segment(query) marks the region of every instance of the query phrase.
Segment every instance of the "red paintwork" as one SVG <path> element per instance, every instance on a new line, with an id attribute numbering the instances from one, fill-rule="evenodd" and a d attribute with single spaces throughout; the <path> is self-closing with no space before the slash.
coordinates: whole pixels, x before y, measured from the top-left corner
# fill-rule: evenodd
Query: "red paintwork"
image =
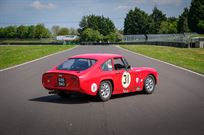
<path id="1" fill-rule="evenodd" d="M 127 70 L 123 69 L 119 70 L 115 70 L 113 65 L 113 71 L 102 71 L 101 66 L 106 60 L 110 59 L 119 58 L 123 58 L 123 56 L 122 55 L 114 54 L 103 54 L 97 53 L 93 54 L 83 54 L 71 57 L 72 58 L 87 58 L 96 59 L 97 61 L 93 66 L 86 70 L 82 71 L 77 71 L 59 70 L 58 71 L 57 66 L 43 74 L 42 79 L 42 83 L 45 88 L 49 90 L 63 91 L 78 92 L 90 95 L 97 95 L 97 90 L 96 92 L 92 92 L 91 90 L 91 86 L 94 82 L 97 86 L 98 89 L 101 81 L 105 80 L 109 80 L 112 82 L 113 86 L 113 95 L 116 94 L 120 94 L 130 92 L 140 91 L 143 90 L 144 81 L 147 76 L 151 74 L 155 77 L 156 82 L 158 82 L 158 74 L 156 70 L 152 68 L 142 67 L 131 67 L 133 68 Z M 122 82 L 122 76 L 125 71 L 129 72 L 131 76 L 131 81 L 130 85 L 126 88 L 123 87 Z M 66 87 L 58 87 L 57 82 L 57 78 L 59 77 L 59 73 L 63 78 L 65 78 L 68 83 Z M 136 78 L 140 78 L 138 82 L 136 82 Z M 111 64 L 114 65 L 114 63 Z"/>

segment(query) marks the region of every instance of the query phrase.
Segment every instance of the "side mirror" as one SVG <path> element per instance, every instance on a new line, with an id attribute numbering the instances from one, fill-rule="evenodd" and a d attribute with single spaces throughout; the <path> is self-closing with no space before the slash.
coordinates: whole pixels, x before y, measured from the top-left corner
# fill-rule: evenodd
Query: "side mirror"
<path id="1" fill-rule="evenodd" d="M 127 69 L 130 69 L 132 67 L 129 65 L 128 64 Z"/>

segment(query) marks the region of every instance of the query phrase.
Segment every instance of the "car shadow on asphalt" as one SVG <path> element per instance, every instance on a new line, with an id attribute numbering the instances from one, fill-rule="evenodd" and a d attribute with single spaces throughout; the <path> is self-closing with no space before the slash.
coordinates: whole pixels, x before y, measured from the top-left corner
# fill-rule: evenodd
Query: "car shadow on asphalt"
<path id="1" fill-rule="evenodd" d="M 89 102 L 99 103 L 103 101 L 100 101 L 97 97 L 80 94 L 76 94 L 78 95 L 72 95 L 71 97 L 67 98 L 62 98 L 56 95 L 51 95 L 39 97 L 33 98 L 28 100 L 31 101 L 41 102 L 50 103 L 67 104 L 78 104 L 91 103 Z M 116 99 L 122 99 L 127 98 L 132 96 L 136 96 L 143 95 L 143 93 L 139 92 L 133 92 L 135 93 L 130 93 L 115 95 L 113 95 L 109 101 L 114 101 Z"/>
<path id="2" fill-rule="evenodd" d="M 85 95 L 73 95 L 68 98 L 62 98 L 56 95 L 47 95 L 49 96 L 44 96 L 31 99 L 29 100 L 31 101 L 44 102 L 51 103 L 66 104 L 80 104 L 92 102 L 98 102 L 96 98 L 94 97 L 89 96 Z"/>

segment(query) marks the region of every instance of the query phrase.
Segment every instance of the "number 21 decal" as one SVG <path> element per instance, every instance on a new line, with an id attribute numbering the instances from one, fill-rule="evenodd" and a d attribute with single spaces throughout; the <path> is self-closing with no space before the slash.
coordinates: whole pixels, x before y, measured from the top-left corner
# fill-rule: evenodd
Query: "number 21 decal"
<path id="1" fill-rule="evenodd" d="M 130 73 L 129 73 L 125 71 L 122 76 L 122 85 L 125 89 L 126 88 L 130 85 L 131 80 L 131 76 Z"/>

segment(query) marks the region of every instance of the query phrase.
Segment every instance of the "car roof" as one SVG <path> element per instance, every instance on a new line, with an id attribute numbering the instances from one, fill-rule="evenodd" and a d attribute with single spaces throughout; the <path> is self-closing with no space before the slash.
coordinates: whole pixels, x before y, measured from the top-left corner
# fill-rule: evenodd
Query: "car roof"
<path id="1" fill-rule="evenodd" d="M 118 54 L 104 53 L 86 53 L 88 54 L 84 54 L 76 55 L 69 58 L 87 58 L 92 59 L 103 60 L 116 57 L 121 57 L 123 56 Z"/>

